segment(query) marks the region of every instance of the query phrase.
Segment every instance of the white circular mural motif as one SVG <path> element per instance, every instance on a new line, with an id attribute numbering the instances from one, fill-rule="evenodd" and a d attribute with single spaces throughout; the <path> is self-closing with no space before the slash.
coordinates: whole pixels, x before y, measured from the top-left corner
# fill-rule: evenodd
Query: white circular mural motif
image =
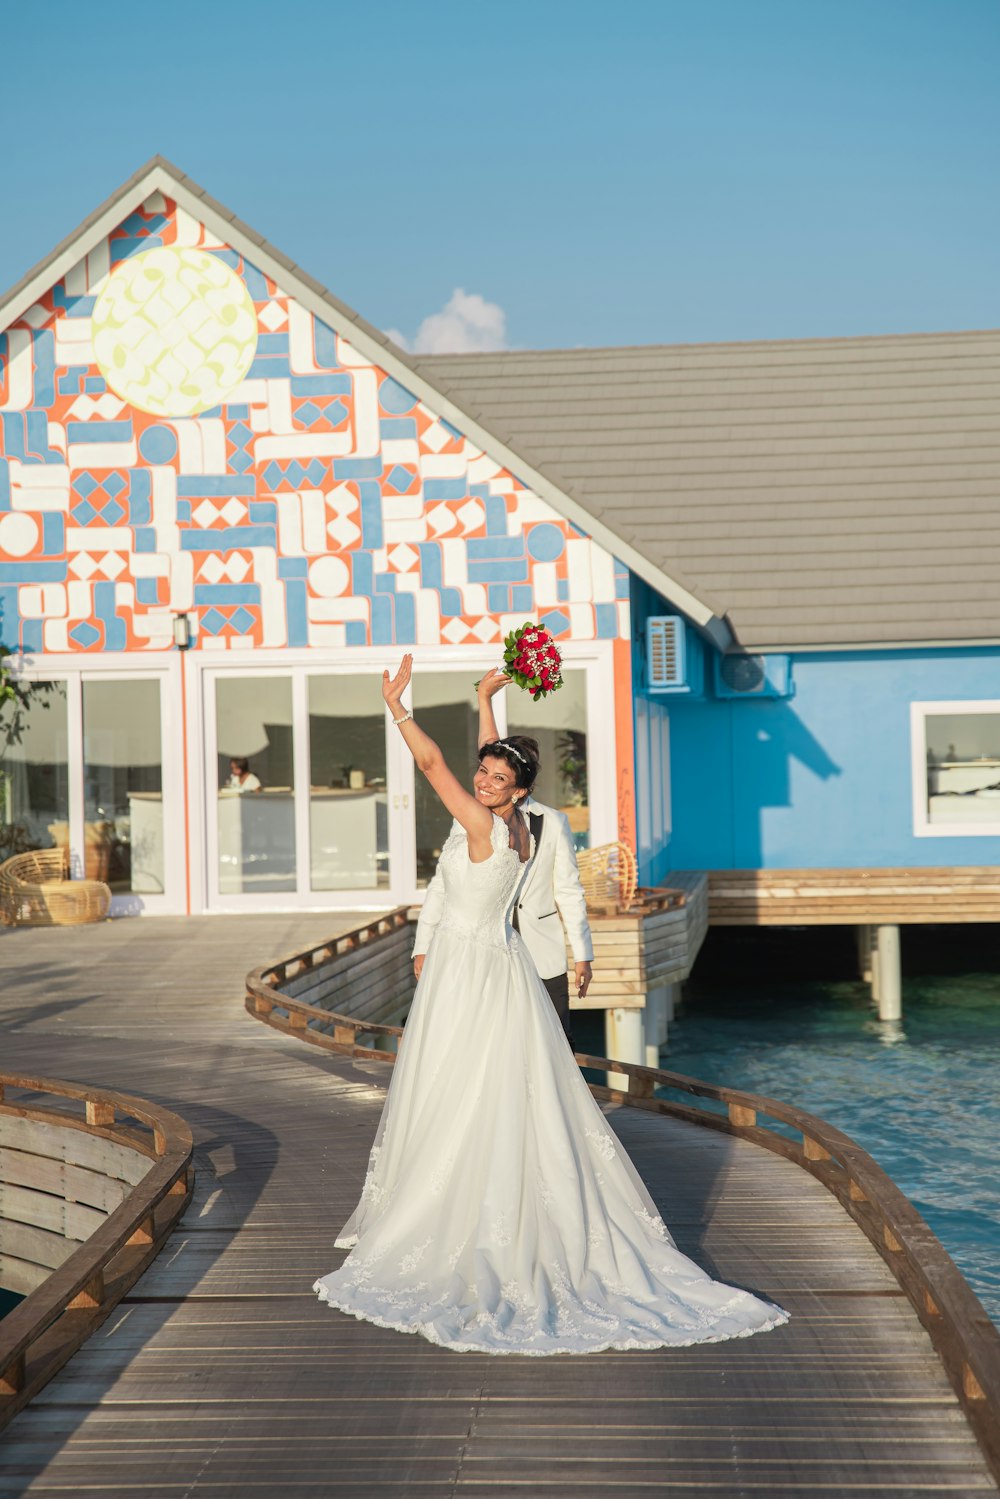
<path id="1" fill-rule="evenodd" d="M 147 250 L 129 258 L 111 275 L 98 297 L 92 313 L 93 348 L 101 372 L 112 391 L 140 410 L 164 417 L 191 417 L 224 401 L 246 376 L 255 354 L 258 332 L 254 307 L 244 282 L 217 256 L 190 248 L 164 247 Z"/>

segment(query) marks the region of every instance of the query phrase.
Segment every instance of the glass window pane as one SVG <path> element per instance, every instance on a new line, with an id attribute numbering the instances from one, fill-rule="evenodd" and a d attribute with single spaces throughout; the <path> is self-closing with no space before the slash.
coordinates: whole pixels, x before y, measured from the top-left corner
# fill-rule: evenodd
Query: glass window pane
<path id="1" fill-rule="evenodd" d="M 473 684 L 480 671 L 461 670 L 452 672 L 418 671 L 413 678 L 413 710 L 422 728 L 439 744 L 450 770 L 472 790 L 474 773 L 478 762 L 478 709 Z M 415 803 L 417 888 L 425 887 L 434 874 L 443 844 L 451 828 L 452 818 L 422 775 L 417 771 L 415 778 Z"/>
<path id="2" fill-rule="evenodd" d="M 160 685 L 157 680 L 118 680 L 85 680 L 82 684 L 84 747 L 85 830 L 85 875 L 108 883 L 113 892 L 163 893 L 164 873 Z"/>
<path id="3" fill-rule="evenodd" d="M 928 821 L 932 824 L 951 823 L 996 823 L 1000 832 L 1000 713 L 927 714 L 926 721 Z"/>
<path id="4" fill-rule="evenodd" d="M 69 824 L 67 747 L 67 699 L 65 682 L 22 683 L 27 698 L 23 704 L 6 703 L 0 711 L 0 860 L 28 850 L 69 846 Z"/>
<path id="5" fill-rule="evenodd" d="M 311 888 L 315 891 L 352 889 L 370 890 L 389 885 L 388 823 L 387 819 L 385 707 L 374 672 L 363 675 L 309 676 L 308 686 L 310 762 L 310 850 Z"/>
<path id="6" fill-rule="evenodd" d="M 541 769 L 533 794 L 541 802 L 563 811 L 568 818 L 577 850 L 590 847 L 590 816 L 587 763 L 587 703 L 585 671 L 563 668 L 564 686 L 551 696 L 536 702 L 526 693 L 512 687 L 506 689 L 508 733 L 529 735 L 539 741 Z"/>
<path id="7" fill-rule="evenodd" d="M 216 682 L 216 705 L 218 768 L 218 888 L 221 894 L 292 891 L 296 888 L 295 849 L 292 690 L 290 677 L 219 678 Z"/>

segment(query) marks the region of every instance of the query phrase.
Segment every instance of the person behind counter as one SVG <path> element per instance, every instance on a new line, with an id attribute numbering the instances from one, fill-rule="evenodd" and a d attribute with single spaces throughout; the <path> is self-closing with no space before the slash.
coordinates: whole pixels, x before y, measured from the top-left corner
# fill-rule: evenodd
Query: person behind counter
<path id="1" fill-rule="evenodd" d="M 230 762 L 230 775 L 226 784 L 226 789 L 244 792 L 258 792 L 263 789 L 259 778 L 249 770 L 249 764 L 246 757 L 231 757 Z"/>

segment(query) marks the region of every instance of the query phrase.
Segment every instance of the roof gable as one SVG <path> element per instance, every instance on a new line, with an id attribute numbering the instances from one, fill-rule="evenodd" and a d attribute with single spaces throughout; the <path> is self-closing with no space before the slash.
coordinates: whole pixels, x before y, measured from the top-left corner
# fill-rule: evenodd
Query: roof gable
<path id="1" fill-rule="evenodd" d="M 157 156 L 144 166 L 7 294 L 0 306 L 0 330 L 31 317 L 38 300 L 95 252 L 118 226 L 158 194 L 175 202 L 177 211 L 252 262 L 266 276 L 283 287 L 300 304 L 358 350 L 359 355 L 396 378 L 447 422 L 456 428 L 566 520 L 634 570 L 720 646 L 728 644 L 731 636 L 720 607 L 690 588 L 675 572 L 645 555 L 627 529 L 610 525 L 600 506 L 589 500 L 586 481 L 575 482 L 571 493 L 515 449 L 511 443 L 443 383 L 430 379 L 390 340 L 162 157 Z"/>
<path id="2" fill-rule="evenodd" d="M 0 337 L 0 620 L 5 642 L 25 653 L 171 649 L 173 613 L 189 614 L 199 649 L 444 645 L 491 649 L 526 617 L 541 617 L 555 635 L 576 641 L 629 637 L 628 577 L 620 562 L 522 482 L 417 394 L 401 360 L 398 376 L 307 307 L 288 285 L 260 268 L 265 256 L 218 234 L 166 193 L 141 181 L 133 197 L 67 252 L 61 279 L 22 286 L 20 316 Z"/>

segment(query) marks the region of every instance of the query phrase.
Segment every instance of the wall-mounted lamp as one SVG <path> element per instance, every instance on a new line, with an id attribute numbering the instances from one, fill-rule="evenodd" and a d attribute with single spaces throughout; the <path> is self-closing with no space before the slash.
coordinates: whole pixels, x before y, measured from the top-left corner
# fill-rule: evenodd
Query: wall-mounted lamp
<path id="1" fill-rule="evenodd" d="M 187 613 L 179 613 L 173 617 L 173 641 L 178 650 L 185 650 L 191 647 L 192 641 L 191 621 Z"/>

